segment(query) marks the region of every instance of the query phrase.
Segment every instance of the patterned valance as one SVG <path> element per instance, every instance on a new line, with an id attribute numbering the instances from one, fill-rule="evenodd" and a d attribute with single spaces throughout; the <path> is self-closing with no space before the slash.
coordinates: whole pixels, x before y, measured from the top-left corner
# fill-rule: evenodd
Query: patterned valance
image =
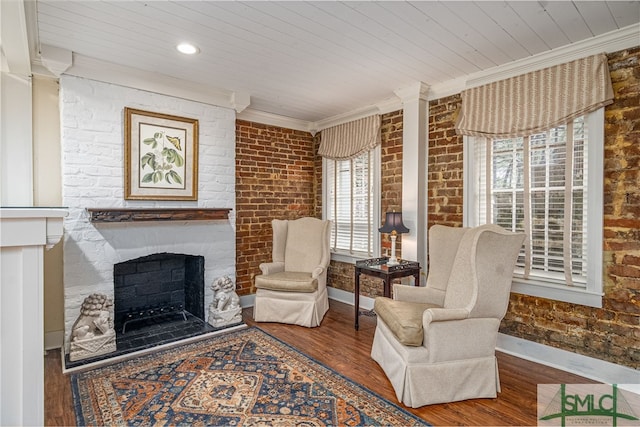
<path id="1" fill-rule="evenodd" d="M 346 160 L 351 159 L 373 149 L 381 143 L 380 129 L 381 119 L 379 115 L 373 115 L 357 120 L 325 129 L 321 131 L 321 142 L 318 152 L 323 157 L 335 160 Z"/>
<path id="2" fill-rule="evenodd" d="M 600 54 L 466 90 L 462 92 L 462 108 L 456 124 L 457 134 L 498 138 L 515 137 L 529 135 L 566 123 L 576 118 L 613 102 L 613 92 L 606 55 Z"/>

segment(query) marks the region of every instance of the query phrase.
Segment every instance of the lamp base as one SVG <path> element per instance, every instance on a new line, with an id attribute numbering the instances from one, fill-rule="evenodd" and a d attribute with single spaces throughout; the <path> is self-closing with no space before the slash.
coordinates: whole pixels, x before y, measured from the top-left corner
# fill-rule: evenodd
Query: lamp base
<path id="1" fill-rule="evenodd" d="M 387 265 L 397 265 L 398 261 L 396 255 L 396 241 L 397 235 L 396 237 L 395 232 L 394 232 L 390 234 L 391 242 L 391 257 L 390 255 L 388 262 L 387 260 Z"/>

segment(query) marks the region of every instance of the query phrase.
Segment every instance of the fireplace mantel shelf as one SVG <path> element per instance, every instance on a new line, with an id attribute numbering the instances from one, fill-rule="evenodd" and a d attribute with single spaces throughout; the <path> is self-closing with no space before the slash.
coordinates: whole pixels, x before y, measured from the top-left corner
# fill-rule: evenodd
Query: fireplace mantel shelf
<path id="1" fill-rule="evenodd" d="M 151 221 L 183 221 L 206 220 L 221 220 L 228 219 L 228 215 L 231 210 L 230 208 L 103 208 L 87 208 L 87 211 L 90 215 L 90 221 L 95 223 L 100 222 L 107 223 L 128 222 Z"/>

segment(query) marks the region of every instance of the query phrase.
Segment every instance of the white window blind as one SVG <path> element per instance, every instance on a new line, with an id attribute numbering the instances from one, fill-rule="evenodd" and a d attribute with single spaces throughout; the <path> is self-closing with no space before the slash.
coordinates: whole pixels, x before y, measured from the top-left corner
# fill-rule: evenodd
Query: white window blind
<path id="1" fill-rule="evenodd" d="M 602 134 L 602 109 L 587 116 L 595 128 L 593 133 L 582 116 L 566 124 L 530 136 L 511 138 L 466 137 L 466 177 L 465 225 L 495 223 L 509 230 L 526 232 L 527 238 L 518 259 L 515 275 L 517 282 L 536 286 L 535 295 L 549 297 L 542 288 L 547 287 L 569 291 L 568 296 L 580 291 L 595 297 L 555 298 L 589 305 L 601 305 L 602 275 L 601 271 L 602 219 Z M 564 292 L 550 292 L 554 295 Z"/>
<path id="2" fill-rule="evenodd" d="M 325 218 L 332 221 L 331 246 L 333 252 L 339 254 L 362 258 L 374 256 L 376 242 L 374 230 L 375 213 L 378 205 L 376 199 L 378 195 L 375 172 L 377 168 L 379 153 L 379 147 L 349 160 L 338 160 L 324 159 L 325 213 Z"/>

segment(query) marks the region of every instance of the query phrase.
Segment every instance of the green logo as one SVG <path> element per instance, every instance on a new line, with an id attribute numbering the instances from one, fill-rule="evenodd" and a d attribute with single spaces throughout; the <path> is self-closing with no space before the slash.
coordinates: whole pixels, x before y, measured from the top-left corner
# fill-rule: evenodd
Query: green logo
<path id="1" fill-rule="evenodd" d="M 560 425 L 564 427 L 568 425 L 610 425 L 614 426 L 625 425 L 640 425 L 634 409 L 638 410 L 638 395 L 631 393 L 631 403 L 619 389 L 617 385 L 589 384 L 571 385 L 569 390 L 566 384 L 554 385 L 545 384 L 538 386 L 539 421 L 544 421 L 539 425 Z M 553 396 L 544 407 L 540 406 L 542 400 L 555 390 Z M 548 390 L 551 386 L 553 390 Z"/>

